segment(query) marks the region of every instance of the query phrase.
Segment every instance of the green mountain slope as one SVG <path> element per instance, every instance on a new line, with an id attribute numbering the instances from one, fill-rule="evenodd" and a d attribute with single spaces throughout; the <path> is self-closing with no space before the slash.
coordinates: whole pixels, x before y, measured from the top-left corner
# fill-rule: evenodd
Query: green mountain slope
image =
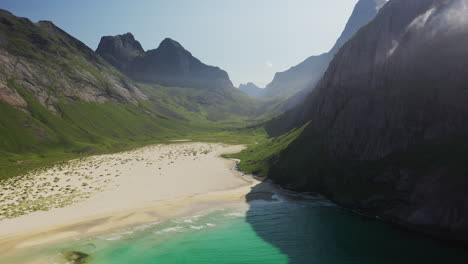
<path id="1" fill-rule="evenodd" d="M 43 21 L 34 23 L 25 18 L 19 18 L 4 10 L 0 11 L 0 178 L 8 177 L 29 169 L 46 165 L 52 162 L 88 154 L 120 150 L 154 142 L 183 137 L 204 140 L 246 140 L 237 128 L 240 121 L 250 120 L 261 112 L 249 98 L 236 89 L 205 89 L 166 87 L 154 84 L 138 84 L 128 78 L 86 46 L 51 23 Z"/>

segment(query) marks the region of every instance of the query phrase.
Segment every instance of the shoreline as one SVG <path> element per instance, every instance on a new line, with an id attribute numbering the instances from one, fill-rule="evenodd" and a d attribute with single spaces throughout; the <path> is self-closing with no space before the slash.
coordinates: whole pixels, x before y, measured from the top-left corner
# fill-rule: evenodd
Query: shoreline
<path id="1" fill-rule="evenodd" d="M 14 255 L 31 247 L 47 245 L 73 238 L 106 232 L 115 229 L 149 223 L 180 216 L 189 215 L 196 212 L 230 206 L 247 206 L 246 197 L 259 182 L 255 179 L 247 177 L 236 169 L 236 161 L 221 157 L 221 155 L 239 151 L 245 146 L 228 146 L 219 144 L 201 143 L 181 143 L 168 145 L 171 148 L 190 145 L 215 145 L 220 148 L 206 157 L 206 164 L 215 167 L 220 165 L 224 172 L 223 183 L 210 186 L 207 191 L 194 190 L 188 191 L 186 195 L 178 195 L 168 198 L 161 196 L 159 200 L 148 201 L 140 200 L 141 204 L 136 204 L 131 207 L 120 206 L 121 210 L 116 209 L 96 214 L 89 213 L 84 215 L 78 215 L 72 220 L 66 218 L 55 222 L 48 223 L 36 228 L 19 228 L 21 224 L 15 225 L 11 223 L 18 222 L 28 222 L 37 219 L 45 219 L 48 214 L 51 219 L 54 215 L 63 214 L 69 208 L 75 207 L 85 213 L 87 209 L 79 208 L 79 204 L 89 203 L 92 199 L 63 208 L 53 209 L 49 212 L 40 212 L 18 217 L 23 220 L 9 219 L 0 221 L 0 256 Z M 191 175 L 181 177 L 181 180 L 198 173 L 190 169 L 190 161 L 183 159 L 174 164 L 182 167 L 186 166 Z M 7 220 L 10 226 L 16 226 L 16 230 L 5 230 L 11 227 L 4 225 Z M 214 177 L 219 177 L 219 170 L 213 170 Z M 150 146 L 130 152 L 137 152 L 155 146 Z M 209 173 L 209 168 L 202 167 L 202 172 Z M 112 155 L 123 155 L 121 153 Z M 101 157 L 101 155 L 90 159 Z M 113 192 L 119 193 L 119 190 Z"/>

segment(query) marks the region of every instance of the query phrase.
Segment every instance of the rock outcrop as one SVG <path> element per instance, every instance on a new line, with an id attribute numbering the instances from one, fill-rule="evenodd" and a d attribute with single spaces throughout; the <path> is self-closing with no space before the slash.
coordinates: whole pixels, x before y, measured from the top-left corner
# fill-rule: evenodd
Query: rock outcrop
<path id="1" fill-rule="evenodd" d="M 106 60 L 129 76 L 135 81 L 147 83 L 155 83 L 167 86 L 173 86 L 206 89 L 213 89 L 234 88 L 227 73 L 220 68 L 206 65 L 196 58 L 179 43 L 171 39 L 167 38 L 162 41 L 157 49 L 151 50 L 144 52 L 140 45 L 131 34 L 127 33 L 128 34 L 111 37 L 103 37 L 96 51 Z"/>
<path id="2" fill-rule="evenodd" d="M 132 62 L 136 59 L 144 56 L 145 52 L 139 42 L 135 40 L 134 36 L 130 33 L 127 33 L 123 35 L 111 36 L 106 36 L 102 38 L 98 47 L 96 51 L 99 54 L 107 61 L 123 72 L 128 71 Z"/>
<path id="3" fill-rule="evenodd" d="M 376 18 L 344 45 L 335 57 L 320 84 L 296 113 L 296 118 L 302 123 L 312 121 L 303 134 L 283 152 L 271 175 L 275 181 L 294 189 L 322 192 L 334 200 L 351 208 L 435 235 L 453 239 L 467 240 L 468 236 L 468 139 L 468 98 L 467 89 L 468 77 L 466 63 L 468 59 L 468 0 L 392 0 L 383 7 Z"/>

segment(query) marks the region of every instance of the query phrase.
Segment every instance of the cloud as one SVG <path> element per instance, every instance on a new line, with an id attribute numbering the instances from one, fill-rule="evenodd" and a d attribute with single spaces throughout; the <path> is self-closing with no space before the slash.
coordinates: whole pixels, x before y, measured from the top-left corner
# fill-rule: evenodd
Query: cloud
<path id="1" fill-rule="evenodd" d="M 273 63 L 272 62 L 268 60 L 268 61 L 265 62 L 266 67 L 271 68 L 273 67 Z"/>

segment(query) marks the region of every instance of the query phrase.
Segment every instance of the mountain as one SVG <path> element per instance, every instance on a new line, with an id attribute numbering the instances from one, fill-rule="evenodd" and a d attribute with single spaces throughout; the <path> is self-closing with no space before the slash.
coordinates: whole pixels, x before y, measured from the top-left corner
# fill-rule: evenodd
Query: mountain
<path id="1" fill-rule="evenodd" d="M 263 94 L 264 97 L 273 97 L 277 96 L 288 97 L 302 91 L 310 92 L 316 85 L 322 77 L 334 56 L 345 43 L 363 26 L 373 19 L 382 5 L 387 1 L 385 0 L 360 0 L 356 5 L 348 22 L 344 30 L 332 49 L 328 52 L 318 56 L 311 56 L 301 63 L 284 72 L 280 72 L 276 73 L 271 83 L 267 85 Z"/>
<path id="2" fill-rule="evenodd" d="M 48 21 L 32 22 L 25 18 L 17 17 L 5 10 L 0 10 L 0 110 L 2 114 L 0 121 L 0 174 L 5 176 L 3 162 L 28 157 L 34 159 L 31 153 L 45 157 L 65 155 L 72 153 L 94 152 L 100 149 L 109 149 L 119 145 L 130 144 L 140 139 L 153 137 L 155 133 L 163 131 L 167 121 L 158 117 L 156 111 L 152 112 L 142 106 L 148 102 L 148 98 L 137 85 L 109 64 L 85 45 Z"/>
<path id="3" fill-rule="evenodd" d="M 233 87 L 224 71 L 200 63 L 174 42 L 168 40 L 162 43 L 158 51 L 145 53 L 131 35 L 122 36 L 119 41 L 109 41 L 101 47 L 112 50 L 113 57 L 102 57 L 78 40 L 48 21 L 32 22 L 26 18 L 17 17 L 5 10 L 0 11 L 0 179 L 20 174 L 25 171 L 79 155 L 120 150 L 174 137 L 184 136 L 224 130 L 226 126 L 222 122 L 231 125 L 252 118 L 262 112 L 246 95 Z M 187 88 L 162 86 L 154 83 L 146 84 L 136 83 L 121 72 L 137 58 L 148 59 L 170 53 L 171 46 L 183 53 L 179 56 L 190 71 L 186 76 L 192 76 L 197 68 L 200 79 L 206 77 L 213 89 Z M 217 74 L 222 77 L 218 80 L 209 77 Z M 178 63 L 166 63 L 177 69 Z"/>
<path id="4" fill-rule="evenodd" d="M 467 0 L 392 0 L 383 7 L 376 18 L 345 44 L 332 61 L 321 83 L 295 112 L 295 116 L 276 120 L 276 124 L 282 121 L 299 125 L 304 124 L 298 132 L 292 132 L 280 137 L 288 139 L 288 145 L 264 160 L 262 166 L 269 168 L 262 172 L 276 182 L 291 189 L 320 192 L 342 205 L 355 210 L 434 235 L 452 239 L 466 240 L 468 236 L 468 178 L 468 121 L 468 96 L 466 92 L 468 51 L 468 21 L 466 17 L 468 6 Z M 249 166 L 259 163 L 251 160 Z"/>
<path id="5" fill-rule="evenodd" d="M 145 52 L 139 42 L 135 40 L 134 36 L 130 33 L 116 36 L 108 36 L 102 37 L 96 52 L 101 56 L 107 61 L 118 69 L 123 72 L 127 71 L 132 62 L 137 58 L 145 57 Z"/>
<path id="6" fill-rule="evenodd" d="M 238 89 L 251 97 L 257 98 L 261 97 L 261 96 L 263 92 L 263 88 L 260 88 L 253 83 L 251 82 L 250 82 L 246 84 L 240 84 Z"/>
<path id="7" fill-rule="evenodd" d="M 162 41 L 157 49 L 144 51 L 139 42 L 135 40 L 132 34 L 128 33 L 123 35 L 101 37 L 102 38 L 96 52 L 113 65 L 136 81 L 146 83 L 156 83 L 161 85 L 170 86 L 186 87 L 208 89 L 232 88 L 233 86 L 227 73 L 219 68 L 206 65 L 196 58 L 179 43 L 171 39 L 167 38 Z"/>
<path id="8" fill-rule="evenodd" d="M 55 104 L 61 97 L 71 101 L 81 100 L 87 102 L 103 103 L 108 102 L 123 102 L 136 104 L 138 100 L 146 100 L 145 96 L 125 77 L 112 68 L 89 48 L 60 29 L 50 22 L 44 21 L 33 23 L 24 18 L 18 18 L 7 11 L 0 9 L 0 86 L 0 101 L 26 109 L 27 103 L 24 94 L 12 87 L 14 82 L 16 86 L 21 86 L 32 92 L 32 96 L 42 105 L 53 111 L 57 111 Z"/>
<path id="9" fill-rule="evenodd" d="M 177 42 L 168 38 L 162 41 L 157 49 L 144 51 L 140 43 L 129 33 L 122 35 L 102 37 L 96 52 L 109 63 L 130 77 L 133 81 L 138 82 L 144 93 L 150 99 L 148 103 L 154 109 L 168 117 L 186 121 L 195 119 L 199 122 L 207 121 L 226 121 L 230 119 L 239 120 L 253 118 L 263 115 L 268 107 L 266 104 L 262 105 L 252 103 L 251 99 L 239 90 L 235 89 L 226 72 L 217 67 L 205 65 Z"/>

